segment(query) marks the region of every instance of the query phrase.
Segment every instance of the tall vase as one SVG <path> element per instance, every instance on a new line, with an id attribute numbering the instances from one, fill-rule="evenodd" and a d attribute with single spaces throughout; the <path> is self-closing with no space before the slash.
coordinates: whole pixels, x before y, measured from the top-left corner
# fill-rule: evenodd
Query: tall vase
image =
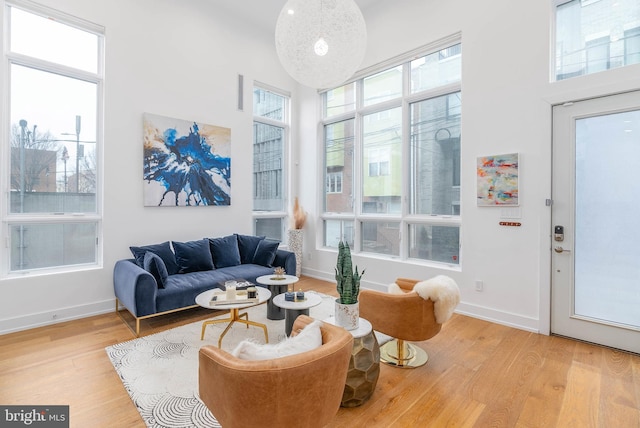
<path id="1" fill-rule="evenodd" d="M 340 303 L 340 298 L 335 299 L 335 321 L 336 325 L 340 326 L 348 330 L 356 330 L 359 326 L 359 302 L 352 304 L 344 304 Z"/>
<path id="2" fill-rule="evenodd" d="M 303 250 L 302 246 L 303 242 L 303 229 L 290 229 L 288 232 L 288 246 L 290 251 L 294 252 L 296 259 L 296 270 L 295 274 L 298 278 L 301 273 L 301 267 L 303 254 Z"/>

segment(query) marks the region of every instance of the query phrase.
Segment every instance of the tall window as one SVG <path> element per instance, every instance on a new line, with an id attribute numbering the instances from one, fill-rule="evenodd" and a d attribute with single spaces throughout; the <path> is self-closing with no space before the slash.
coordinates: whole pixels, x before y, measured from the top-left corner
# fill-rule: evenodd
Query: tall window
<path id="1" fill-rule="evenodd" d="M 323 93 L 324 111 L 324 167 L 326 183 L 324 214 L 324 246 L 335 247 L 340 240 L 346 240 L 355 251 L 411 259 L 424 260 L 455 265 L 459 264 L 461 104 L 461 45 L 453 38 L 446 44 L 424 48 L 422 53 L 412 52 L 405 61 L 375 72 L 347 85 Z M 342 193 L 334 193 L 331 183 L 340 172 Z"/>
<path id="2" fill-rule="evenodd" d="M 101 27 L 45 8 L 30 10 L 11 5 L 5 8 L 9 30 L 6 59 L 10 85 L 3 98 L 8 101 L 9 111 L 8 147 L 4 152 L 10 155 L 3 162 L 9 180 L 2 182 L 7 184 L 8 204 L 2 211 L 5 226 L 3 231 L 10 245 L 3 275 L 24 274 L 81 268 L 99 264 L 101 256 L 101 212 L 99 192 L 101 188 L 98 171 L 102 124 L 103 56 L 104 31 Z"/>
<path id="3" fill-rule="evenodd" d="M 555 79 L 560 80 L 620 67 L 640 63 L 640 1 L 636 0 L 556 0 L 555 42 L 556 46 L 555 61 Z"/>
<path id="4" fill-rule="evenodd" d="M 261 87 L 254 87 L 253 94 L 254 135 L 253 144 L 253 200 L 254 234 L 282 241 L 285 227 L 285 222 L 287 214 L 285 208 L 285 151 L 287 138 L 289 130 L 288 107 L 289 100 L 287 96 L 275 92 Z"/>

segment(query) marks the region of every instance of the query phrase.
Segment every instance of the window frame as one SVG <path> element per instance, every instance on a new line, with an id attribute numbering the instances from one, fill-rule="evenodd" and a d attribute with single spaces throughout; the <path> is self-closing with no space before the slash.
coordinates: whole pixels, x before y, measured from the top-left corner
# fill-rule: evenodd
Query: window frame
<path id="1" fill-rule="evenodd" d="M 11 90 L 11 69 L 13 65 L 95 84 L 96 88 L 96 129 L 95 154 L 96 158 L 95 169 L 95 212 L 56 212 L 12 213 L 10 209 L 11 172 L 10 137 L 0 148 L 3 170 L 8 172 L 1 176 L 0 183 L 4 196 L 0 202 L 0 214 L 3 223 L 0 234 L 3 241 L 7 243 L 8 250 L 0 263 L 0 279 L 46 275 L 103 268 L 103 177 L 104 125 L 104 96 L 105 30 L 103 26 L 72 16 L 60 11 L 28 1 L 13 0 L 2 2 L 2 29 L 5 42 L 3 48 L 3 94 L 3 118 L 0 128 L 3 135 L 8 136 L 11 128 L 10 102 Z M 11 8 L 42 17 L 94 35 L 97 39 L 97 69 L 95 73 L 11 51 L 10 44 Z M 95 228 L 95 258 L 93 262 L 77 264 L 66 264 L 39 268 L 11 270 L 11 229 L 16 226 L 43 225 L 64 225 L 93 224 Z"/>
<path id="2" fill-rule="evenodd" d="M 290 139 L 291 131 L 290 127 L 291 117 L 291 93 L 257 81 L 253 81 L 252 94 L 257 89 L 275 94 L 284 98 L 284 103 L 283 120 L 277 120 L 255 114 L 252 97 L 252 127 L 254 130 L 256 124 L 279 127 L 283 129 L 282 156 L 282 191 L 283 209 L 271 211 L 263 210 L 256 210 L 253 205 L 256 194 L 256 190 L 253 178 L 254 171 L 252 166 L 252 228 L 254 234 L 257 234 L 256 227 L 258 221 L 262 219 L 273 219 L 277 218 L 281 219 L 281 237 L 280 241 L 284 243 L 289 217 L 289 213 L 287 209 L 289 199 L 290 179 L 289 163 L 290 151 Z M 254 149 L 253 144 L 254 138 L 252 138 L 252 161 L 253 163 Z"/>
<path id="3" fill-rule="evenodd" d="M 445 83 L 435 87 L 411 93 L 411 61 L 416 58 L 429 55 L 445 49 L 449 52 L 455 45 L 460 45 L 459 50 L 455 54 L 461 54 L 461 35 L 457 33 L 356 73 L 352 79 L 340 87 L 355 83 L 356 103 L 352 110 L 329 116 L 325 116 L 328 108 L 326 94 L 338 88 L 330 88 L 319 93 L 321 110 L 319 121 L 319 143 L 321 154 L 319 161 L 319 180 L 326 180 L 326 126 L 349 120 L 355 120 L 353 158 L 355 162 L 351 186 L 352 190 L 353 212 L 328 212 L 325 204 L 327 192 L 320 192 L 318 206 L 323 207 L 319 217 L 322 224 L 318 231 L 317 241 L 322 249 L 336 250 L 333 246 L 327 245 L 325 238 L 326 222 L 352 222 L 352 252 L 365 256 L 398 260 L 425 265 L 450 268 L 457 270 L 461 269 L 462 220 L 460 215 L 453 213 L 444 215 L 425 215 L 411 214 L 408 202 L 411 177 L 409 145 L 411 118 L 409 112 L 411 104 L 423 100 L 462 91 L 462 79 L 453 83 Z M 402 131 L 401 154 L 402 175 L 401 212 L 397 214 L 377 213 L 366 213 L 363 209 L 362 185 L 363 173 L 368 174 L 369 162 L 365 162 L 363 140 L 363 118 L 368 115 L 384 112 L 394 108 L 400 108 L 402 113 L 401 127 Z M 456 227 L 460 237 L 458 244 L 460 251 L 456 261 L 451 263 L 420 259 L 410 257 L 409 240 L 409 228 L 416 225 Z M 365 105 L 363 85 L 366 78 L 402 65 L 403 85 L 401 96 L 374 104 Z M 399 237 L 399 254 L 383 254 L 367 251 L 362 247 L 363 223 L 391 224 L 397 222 Z M 453 59 L 450 54 L 439 61 L 445 62 Z"/>

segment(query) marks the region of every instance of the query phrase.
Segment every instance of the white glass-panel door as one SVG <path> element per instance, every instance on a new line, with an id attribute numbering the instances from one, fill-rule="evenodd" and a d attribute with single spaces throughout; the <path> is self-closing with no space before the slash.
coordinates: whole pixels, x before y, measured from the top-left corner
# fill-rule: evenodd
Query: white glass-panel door
<path id="1" fill-rule="evenodd" d="M 640 93 L 634 92 L 554 107 L 553 175 L 552 242 L 552 333 L 640 353 L 640 225 L 638 221 L 640 210 Z"/>

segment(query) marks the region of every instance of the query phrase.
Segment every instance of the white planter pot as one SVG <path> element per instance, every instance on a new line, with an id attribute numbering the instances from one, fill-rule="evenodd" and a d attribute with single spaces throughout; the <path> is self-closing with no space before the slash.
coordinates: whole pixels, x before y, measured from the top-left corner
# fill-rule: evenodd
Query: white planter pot
<path id="1" fill-rule="evenodd" d="M 290 229 L 288 232 L 288 247 L 290 251 L 294 252 L 296 259 L 296 270 L 295 275 L 300 278 L 301 270 L 301 265 L 303 254 L 303 229 Z M 292 273 L 286 272 L 292 274 Z"/>
<path id="2" fill-rule="evenodd" d="M 348 330 L 356 330 L 359 326 L 359 303 L 357 302 L 353 304 L 343 304 L 339 302 L 339 299 L 336 299 L 335 308 L 335 321 L 336 325 L 340 326 Z"/>

